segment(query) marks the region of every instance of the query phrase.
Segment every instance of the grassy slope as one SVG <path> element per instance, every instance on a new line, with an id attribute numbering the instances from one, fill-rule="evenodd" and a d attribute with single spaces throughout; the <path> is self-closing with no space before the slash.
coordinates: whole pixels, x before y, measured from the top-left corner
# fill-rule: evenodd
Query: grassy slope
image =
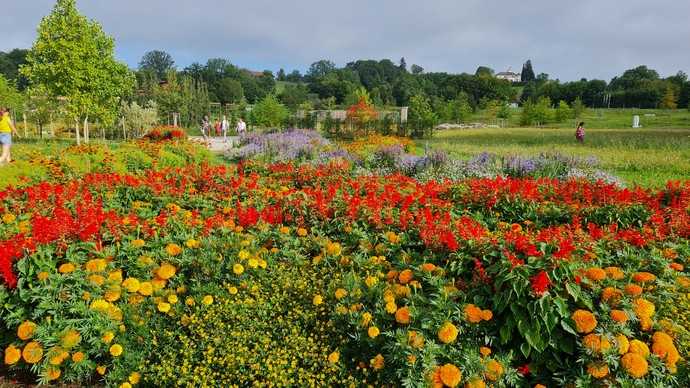
<path id="1" fill-rule="evenodd" d="M 620 177 L 630 184 L 639 184 L 645 186 L 661 186 L 668 180 L 690 180 L 690 129 L 588 129 L 585 144 L 581 145 L 576 143 L 573 129 L 506 128 L 502 129 L 450 130 L 437 132 L 428 143 L 429 147 L 446 150 L 456 157 L 467 158 L 485 151 L 502 155 L 534 155 L 543 152 L 555 152 L 583 156 L 594 155 L 600 159 L 602 168 Z M 423 147 L 425 142 L 418 143 Z"/>

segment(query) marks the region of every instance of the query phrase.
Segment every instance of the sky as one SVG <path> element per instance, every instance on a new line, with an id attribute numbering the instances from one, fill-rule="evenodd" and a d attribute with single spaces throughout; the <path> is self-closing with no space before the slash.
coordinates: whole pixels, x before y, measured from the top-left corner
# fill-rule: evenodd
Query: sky
<path id="1" fill-rule="evenodd" d="M 312 62 L 327 58 L 340 66 L 357 59 L 390 59 L 396 62 L 404 56 L 408 65 L 417 64 L 427 70 L 453 73 L 473 73 L 480 64 L 498 71 L 520 71 L 524 61 L 531 58 L 535 73 L 543 72 L 564 81 L 584 78 L 609 80 L 627 69 L 644 64 L 658 71 L 663 76 L 673 75 L 680 70 L 690 73 L 690 0 L 528 0 L 516 1 L 494 0 L 340 0 L 246 0 L 242 1 L 196 0 L 78 0 L 78 7 L 85 15 L 100 22 L 106 32 L 115 38 L 117 57 L 135 69 L 145 51 L 157 49 L 169 52 L 180 69 L 194 62 L 205 63 L 208 58 L 225 58 L 242 67 L 257 70 L 297 69 L 304 72 Z M 35 38 L 37 24 L 53 8 L 54 0 L 0 0 L 4 16 L 0 25 L 0 52 L 16 48 L 30 48 Z"/>

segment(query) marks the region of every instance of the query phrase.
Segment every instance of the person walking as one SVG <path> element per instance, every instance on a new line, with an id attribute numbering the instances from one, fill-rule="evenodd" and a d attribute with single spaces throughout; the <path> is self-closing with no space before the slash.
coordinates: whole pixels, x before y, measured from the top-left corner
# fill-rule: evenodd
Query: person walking
<path id="1" fill-rule="evenodd" d="M 12 135 L 18 136 L 16 128 L 10 117 L 10 113 L 9 108 L 0 108 L 0 143 L 2 147 L 2 153 L 0 157 L 0 165 L 6 164 L 11 162 L 11 157 Z"/>
<path id="2" fill-rule="evenodd" d="M 242 136 L 246 131 L 246 124 L 241 117 L 238 120 L 237 127 L 236 125 L 236 130 L 239 136 Z"/>
<path id="3" fill-rule="evenodd" d="M 225 143 L 227 143 L 227 133 L 229 125 L 229 123 L 226 116 L 224 115 L 222 119 L 221 126 L 222 133 L 223 137 Z"/>
<path id="4" fill-rule="evenodd" d="M 218 120 L 217 119 L 214 126 L 215 132 L 216 137 L 220 137 L 221 133 L 221 122 Z"/>
<path id="5" fill-rule="evenodd" d="M 210 125 L 209 118 L 207 115 L 203 117 L 201 124 L 201 131 L 205 141 L 208 142 L 208 136 L 210 132 Z"/>
<path id="6" fill-rule="evenodd" d="M 584 122 L 580 122 L 577 127 L 575 135 L 577 141 L 582 144 L 584 143 L 585 132 L 585 128 L 584 130 L 585 123 Z"/>

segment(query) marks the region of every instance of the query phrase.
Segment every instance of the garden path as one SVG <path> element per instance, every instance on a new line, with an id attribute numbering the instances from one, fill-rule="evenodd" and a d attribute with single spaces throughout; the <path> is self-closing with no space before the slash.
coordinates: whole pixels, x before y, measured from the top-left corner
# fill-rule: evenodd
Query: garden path
<path id="1" fill-rule="evenodd" d="M 235 145 L 239 138 L 238 136 L 228 136 L 226 143 L 222 137 L 212 137 L 208 139 L 208 148 L 213 152 L 224 152 L 229 150 Z M 202 136 L 190 136 L 189 139 L 190 140 L 202 143 L 206 142 Z"/>

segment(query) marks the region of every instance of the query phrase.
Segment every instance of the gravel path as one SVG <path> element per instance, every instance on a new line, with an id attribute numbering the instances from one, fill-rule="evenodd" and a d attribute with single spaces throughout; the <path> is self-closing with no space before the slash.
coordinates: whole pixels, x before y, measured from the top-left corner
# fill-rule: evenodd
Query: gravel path
<path id="1" fill-rule="evenodd" d="M 226 151 L 233 147 L 236 142 L 238 141 L 239 137 L 235 136 L 228 136 L 226 143 L 222 137 L 212 137 L 208 139 L 208 147 L 212 152 L 216 152 L 221 153 Z M 189 140 L 197 142 L 204 143 L 205 141 L 202 136 L 190 136 Z"/>

